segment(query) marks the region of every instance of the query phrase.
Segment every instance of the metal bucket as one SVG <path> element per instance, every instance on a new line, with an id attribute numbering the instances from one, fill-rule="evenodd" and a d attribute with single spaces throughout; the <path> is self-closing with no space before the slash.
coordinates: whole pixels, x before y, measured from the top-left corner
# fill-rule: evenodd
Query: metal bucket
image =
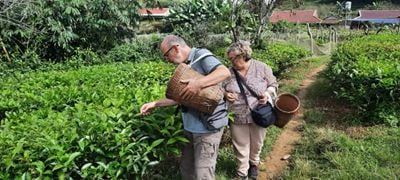
<path id="1" fill-rule="evenodd" d="M 277 127 L 282 128 L 293 118 L 298 111 L 300 107 L 300 102 L 299 98 L 295 95 L 288 93 L 283 93 L 278 96 L 275 101 L 275 106 L 277 118 L 277 120 L 275 124 Z"/>

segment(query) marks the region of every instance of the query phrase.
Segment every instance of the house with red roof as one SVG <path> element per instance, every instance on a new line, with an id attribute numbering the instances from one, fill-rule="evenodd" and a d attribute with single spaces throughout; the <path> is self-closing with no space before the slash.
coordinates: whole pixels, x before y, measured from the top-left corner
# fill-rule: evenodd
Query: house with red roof
<path id="1" fill-rule="evenodd" d="M 147 17 L 160 18 L 169 16 L 170 12 L 169 13 L 169 8 L 142 8 L 144 9 L 139 9 L 138 14 L 143 17 Z"/>
<path id="2" fill-rule="evenodd" d="M 287 21 L 293 23 L 297 23 L 304 24 L 308 23 L 313 24 L 321 23 L 322 20 L 318 17 L 317 10 L 286 10 L 282 11 L 273 11 L 273 12 L 270 18 L 270 22 L 272 23 L 276 23 L 280 21 Z"/>
<path id="3" fill-rule="evenodd" d="M 400 24 L 400 10 L 359 10 L 358 17 L 348 20 L 354 23 L 363 23 L 382 24 Z"/>

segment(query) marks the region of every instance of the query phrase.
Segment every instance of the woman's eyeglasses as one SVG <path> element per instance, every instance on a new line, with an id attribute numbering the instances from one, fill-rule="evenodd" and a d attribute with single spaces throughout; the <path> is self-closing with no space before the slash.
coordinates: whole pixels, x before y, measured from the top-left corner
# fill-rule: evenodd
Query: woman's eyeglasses
<path id="1" fill-rule="evenodd" d="M 233 57 L 228 57 L 229 60 L 233 62 L 233 61 L 237 60 L 241 55 L 242 57 L 242 54 L 239 54 Z"/>

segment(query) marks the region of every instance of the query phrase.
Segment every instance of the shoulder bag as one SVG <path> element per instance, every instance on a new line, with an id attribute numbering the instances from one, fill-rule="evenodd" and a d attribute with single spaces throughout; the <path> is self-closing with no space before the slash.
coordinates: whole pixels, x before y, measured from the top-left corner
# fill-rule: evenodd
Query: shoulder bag
<path id="1" fill-rule="evenodd" d="M 236 79 L 240 89 L 241 94 L 250 110 L 253 121 L 258 125 L 265 128 L 275 123 L 277 119 L 276 113 L 275 110 L 270 103 L 263 104 L 259 104 L 253 109 L 251 109 L 246 96 L 245 93 L 243 85 L 245 85 L 248 90 L 252 95 L 258 99 L 260 99 L 260 98 L 245 82 L 237 71 L 233 68 L 232 69 L 235 74 Z"/>

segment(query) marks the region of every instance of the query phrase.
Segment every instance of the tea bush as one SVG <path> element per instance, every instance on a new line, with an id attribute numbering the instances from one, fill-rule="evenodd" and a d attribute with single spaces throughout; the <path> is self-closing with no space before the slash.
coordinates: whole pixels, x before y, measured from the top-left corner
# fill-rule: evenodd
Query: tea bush
<path id="1" fill-rule="evenodd" d="M 337 89 L 336 93 L 341 97 L 348 100 L 352 104 L 356 106 L 362 111 L 365 121 L 374 122 L 381 122 L 385 121 L 390 124 L 398 124 L 400 121 L 399 113 L 400 107 L 400 35 L 396 34 L 380 34 L 378 35 L 372 35 L 354 39 L 339 45 L 332 55 L 332 62 L 329 64 L 327 76 L 331 81 L 333 85 Z"/>
<path id="2" fill-rule="evenodd" d="M 268 64 L 272 67 L 274 74 L 278 76 L 283 72 L 287 70 L 288 68 L 300 63 L 301 59 L 307 57 L 311 55 L 311 53 L 305 49 L 301 47 L 289 44 L 283 43 L 272 43 L 268 45 L 266 50 L 254 50 L 254 52 L 253 57 L 258 60 L 262 61 Z"/>
<path id="3" fill-rule="evenodd" d="M 161 59 L 159 48 L 159 44 L 161 40 L 161 35 L 152 35 L 150 36 L 136 37 L 130 42 L 124 43 L 121 45 L 117 46 L 111 50 L 105 55 L 100 54 L 91 49 L 85 49 L 77 48 L 72 51 L 70 57 L 61 62 L 57 62 L 53 60 L 41 58 L 34 50 L 30 50 L 20 53 L 12 53 L 11 56 L 12 61 L 8 62 L 5 58 L 0 59 L 0 66 L 4 70 L 0 73 L 0 77 L 5 77 L 16 72 L 26 73 L 34 71 L 38 72 L 39 71 L 64 70 L 77 69 L 81 67 L 95 65 L 119 62 L 124 63 L 131 62 L 152 61 Z"/>
<path id="4" fill-rule="evenodd" d="M 7 99 L 0 102 L 0 179 L 32 178 L 47 179 L 71 179 L 91 178 L 104 179 L 139 179 L 148 172 L 150 167 L 169 156 L 178 154 L 180 145 L 188 140 L 183 137 L 181 120 L 173 115 L 173 109 L 169 108 L 160 110 L 147 117 L 138 116 L 140 105 L 146 102 L 164 96 L 166 82 L 174 67 L 161 62 L 157 63 L 118 64 L 83 67 L 77 70 L 27 73 L 17 73 L 10 77 L 0 79 L 0 99 Z"/>
<path id="5" fill-rule="evenodd" d="M 311 53 L 305 49 L 301 47 L 294 45 L 282 43 L 272 43 L 268 45 L 267 49 L 253 49 L 252 57 L 257 60 L 261 61 L 267 64 L 273 69 L 274 75 L 279 76 L 281 73 L 286 71 L 290 67 L 294 66 L 299 63 L 300 63 L 301 59 L 307 57 L 311 55 Z M 227 48 L 218 48 L 213 51 L 217 57 L 218 57 L 228 66 L 232 66 L 230 62 L 226 59 L 226 52 Z"/>
<path id="6" fill-rule="evenodd" d="M 161 58 L 162 58 L 160 54 L 159 45 L 162 39 L 163 38 L 159 35 L 154 34 L 148 37 L 145 36 L 141 37 L 137 37 L 133 40 L 132 41 L 115 47 L 109 51 L 105 57 L 106 60 L 113 62 L 119 62 L 126 61 L 135 62 L 151 60 L 157 60 Z"/>

